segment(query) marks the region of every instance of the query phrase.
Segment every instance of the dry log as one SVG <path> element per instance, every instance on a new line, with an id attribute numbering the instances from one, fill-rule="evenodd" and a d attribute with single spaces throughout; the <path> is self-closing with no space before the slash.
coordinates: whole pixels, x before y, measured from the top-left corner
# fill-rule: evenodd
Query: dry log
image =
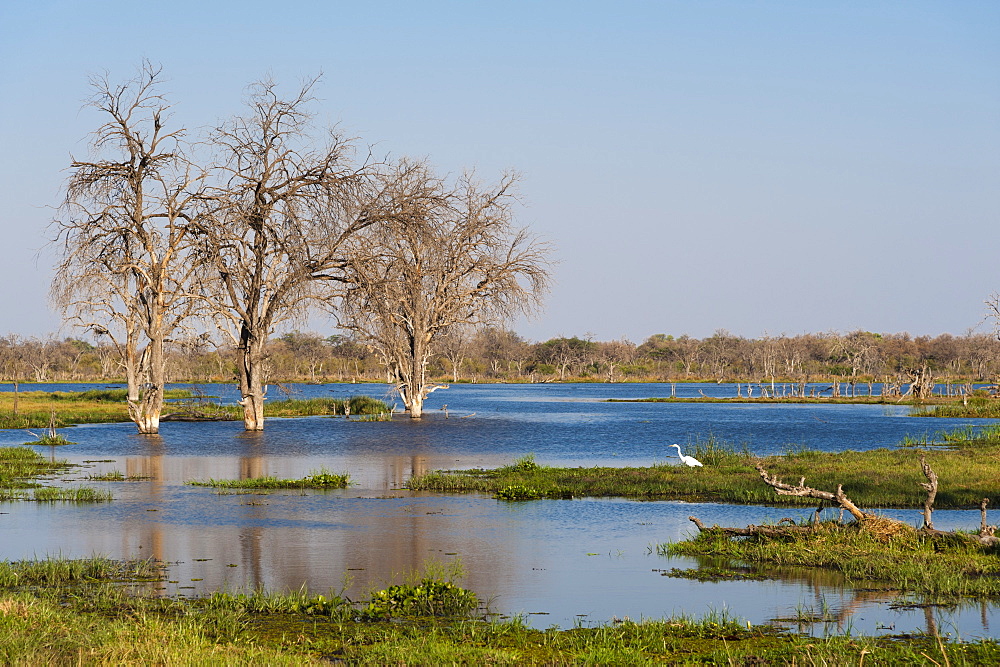
<path id="1" fill-rule="evenodd" d="M 756 468 L 765 483 L 775 489 L 778 494 L 805 497 L 810 497 L 837 503 L 841 507 L 851 513 L 857 521 L 863 520 L 868 514 L 860 510 L 843 492 L 842 485 L 838 485 L 836 493 L 832 493 L 805 486 L 805 477 L 801 478 L 798 486 L 793 486 L 782 482 L 777 478 L 768 474 L 761 464 L 756 464 Z"/>
<path id="2" fill-rule="evenodd" d="M 696 525 L 700 532 L 719 532 L 728 537 L 742 537 L 760 535 L 768 537 L 781 537 L 793 534 L 805 534 L 814 532 L 814 528 L 795 525 L 793 519 L 782 519 L 780 523 L 787 521 L 793 525 L 764 526 L 749 525 L 745 528 L 723 527 L 716 525 L 707 528 L 703 522 L 696 517 L 690 515 L 688 519 Z"/>

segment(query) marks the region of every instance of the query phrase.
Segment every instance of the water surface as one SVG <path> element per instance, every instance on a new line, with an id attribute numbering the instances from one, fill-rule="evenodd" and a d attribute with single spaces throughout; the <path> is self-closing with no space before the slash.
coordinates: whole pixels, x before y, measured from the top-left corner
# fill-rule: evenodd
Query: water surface
<path id="1" fill-rule="evenodd" d="M 401 488 L 411 474 L 438 469 L 498 466 L 531 452 L 539 463 L 559 465 L 644 465 L 671 460 L 670 442 L 687 443 L 709 435 L 744 445 L 757 454 L 779 453 L 793 446 L 833 451 L 882 447 L 984 420 L 930 420 L 907 417 L 907 408 L 899 406 L 609 403 L 605 399 L 670 395 L 668 385 L 456 385 L 430 395 L 425 419 L 370 422 L 321 417 L 268 420 L 264 433 L 246 434 L 239 423 L 164 423 L 159 437 L 138 436 L 132 424 L 85 425 L 63 431 L 76 445 L 42 452 L 88 466 L 73 473 L 73 482 L 111 489 L 115 501 L 99 505 L 0 504 L 0 558 L 17 559 L 49 555 L 130 557 L 154 556 L 172 564 L 165 594 L 186 594 L 259 586 L 277 589 L 343 590 L 356 598 L 434 560 L 445 563 L 459 559 L 467 574 L 465 583 L 505 615 L 522 614 L 535 626 L 559 625 L 726 610 L 756 623 L 826 608 L 829 624 L 812 626 L 813 632 L 848 628 L 856 632 L 926 630 L 931 622 L 943 632 L 995 636 L 996 608 L 982 605 L 934 610 L 891 609 L 895 599 L 846 589 L 833 578 L 791 574 L 781 581 L 701 583 L 662 576 L 671 567 L 695 567 L 695 560 L 656 556 L 655 544 L 684 538 L 694 532 L 688 516 L 723 525 L 758 524 L 807 512 L 763 507 L 592 499 L 505 503 L 480 495 L 413 494 Z M 299 477 L 321 467 L 350 473 L 356 485 L 333 492 L 278 491 L 265 494 L 225 494 L 184 483 L 193 479 L 269 476 Z M 381 385 L 312 385 L 293 388 L 302 396 L 387 395 Z M 937 527 L 977 527 L 979 512 L 935 512 Z M 86 481 L 85 475 L 113 470 L 150 480 L 110 483 Z M 733 386 L 677 385 L 677 394 L 715 391 L 732 397 Z M 0 445 L 19 444 L 29 439 L 23 431 L 0 431 Z M 886 513 L 919 525 L 917 511 Z M 208 391 L 233 400 L 231 388 L 215 386 Z"/>

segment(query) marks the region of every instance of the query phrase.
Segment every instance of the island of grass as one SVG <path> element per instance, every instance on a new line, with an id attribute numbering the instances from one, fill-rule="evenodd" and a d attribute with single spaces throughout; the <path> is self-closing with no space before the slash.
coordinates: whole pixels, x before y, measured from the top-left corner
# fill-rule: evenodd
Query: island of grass
<path id="1" fill-rule="evenodd" d="M 350 483 L 350 475 L 346 473 L 335 473 L 325 469 L 321 469 L 317 471 L 312 471 L 304 477 L 299 479 L 283 479 L 272 476 L 268 476 L 233 480 L 220 480 L 212 479 L 201 481 L 195 480 L 186 483 L 190 485 L 235 490 L 266 490 L 289 489 L 339 489 L 348 487 Z"/>
<path id="2" fill-rule="evenodd" d="M 128 422 L 129 418 L 125 389 L 96 389 L 80 392 L 0 392 L 0 429 L 60 428 L 74 424 Z M 266 417 L 284 417 L 358 415 L 362 421 L 387 419 L 391 417 L 391 407 L 384 402 L 368 396 L 358 395 L 346 399 L 330 398 L 290 399 L 267 402 Z M 210 397 L 202 396 L 188 389 L 170 389 L 165 392 L 167 402 L 161 421 L 233 421 L 242 419 L 242 407 L 235 405 L 222 405 Z"/>
<path id="3" fill-rule="evenodd" d="M 736 538 L 729 537 L 720 527 L 705 528 L 689 540 L 657 545 L 657 554 L 705 557 L 705 567 L 716 573 L 724 562 L 742 577 L 748 564 L 753 574 L 779 579 L 791 568 L 817 568 L 838 572 L 847 587 L 916 595 L 921 602 L 947 603 L 969 598 L 1000 599 L 1000 549 L 995 544 L 983 545 L 970 533 L 945 533 L 922 531 L 874 515 L 870 521 L 826 521 L 791 532 L 774 531 Z M 673 575 L 700 578 L 699 569 L 677 572 Z"/>
<path id="4" fill-rule="evenodd" d="M 37 482 L 38 477 L 62 473 L 71 468 L 71 464 L 59 461 L 51 461 L 27 447 L 0 447 L 0 501 L 75 502 L 106 502 L 112 500 L 110 492 L 92 489 L 88 487 L 47 487 Z"/>
<path id="5" fill-rule="evenodd" d="M 983 497 L 1000 499 L 1000 424 L 941 435 L 945 446 L 918 445 L 862 451 L 822 452 L 803 450 L 776 456 L 756 457 L 745 448 L 738 448 L 711 438 L 691 444 L 685 451 L 704 463 L 699 469 L 674 464 L 666 453 L 664 463 L 645 467 L 552 467 L 538 464 L 530 455 L 501 468 L 430 472 L 412 477 L 406 485 L 413 490 L 487 493 L 504 500 L 527 500 L 539 498 L 620 497 L 647 500 L 672 500 L 742 504 L 815 506 L 816 500 L 791 496 L 776 496 L 772 489 L 762 483 L 755 466 L 762 463 L 773 475 L 793 481 L 805 477 L 811 486 L 832 489 L 842 484 L 845 492 L 860 505 L 871 507 L 920 508 L 924 500 L 920 459 L 924 455 L 942 481 L 934 507 L 941 509 L 976 509 Z"/>
<path id="6" fill-rule="evenodd" d="M 82 561 L 50 560 L 0 563 L 0 659 L 3 664 L 252 664 L 291 665 L 340 663 L 429 665 L 452 664 L 543 665 L 566 664 L 928 664 L 997 664 L 1000 660 L 1000 644 L 991 639 L 966 640 L 930 635 L 868 637 L 849 635 L 818 638 L 765 626 L 754 626 L 722 612 L 696 619 L 687 617 L 619 621 L 587 627 L 532 629 L 519 620 L 489 620 L 474 594 L 445 578 L 425 575 L 372 593 L 369 599 L 353 603 L 338 594 L 316 595 L 303 589 L 286 595 L 258 590 L 246 593 L 221 592 L 198 598 L 164 596 L 159 590 L 165 571 L 156 561 L 117 561 L 99 558 Z"/>

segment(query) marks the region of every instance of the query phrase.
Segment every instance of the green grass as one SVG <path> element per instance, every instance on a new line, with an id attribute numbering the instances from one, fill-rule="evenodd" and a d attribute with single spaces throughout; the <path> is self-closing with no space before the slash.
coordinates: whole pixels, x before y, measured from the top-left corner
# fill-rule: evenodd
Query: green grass
<path id="1" fill-rule="evenodd" d="M 514 464 L 492 470 L 436 471 L 413 477 L 407 484 L 409 489 L 445 492 L 477 492 L 497 495 L 512 487 L 524 496 L 552 498 L 585 497 L 616 497 L 798 506 L 815 506 L 816 500 L 791 496 L 779 496 L 762 481 L 754 466 L 759 460 L 770 473 L 792 484 L 805 476 L 807 485 L 832 492 L 841 483 L 846 494 L 861 507 L 920 508 L 926 495 L 918 485 L 924 481 L 919 461 L 923 454 L 940 479 L 935 505 L 936 509 L 977 507 L 982 497 L 1000 498 L 1000 427 L 986 427 L 941 436 L 947 447 L 913 447 L 829 453 L 798 449 L 783 455 L 756 458 L 743 446 L 732 445 L 711 437 L 687 444 L 684 451 L 705 463 L 701 469 L 667 463 L 644 467 L 559 468 L 540 465 L 525 467 Z"/>
<path id="2" fill-rule="evenodd" d="M 0 487 L 9 489 L 16 488 L 30 488 L 38 485 L 33 478 L 63 472 L 70 468 L 70 464 L 60 461 L 53 462 L 28 447 L 0 447 Z"/>
<path id="3" fill-rule="evenodd" d="M 380 415 L 390 412 L 390 407 L 382 401 L 363 395 L 359 395 L 345 399 L 327 398 L 293 399 L 267 402 L 265 406 L 265 415 L 272 417 L 285 417 L 327 415 L 333 416 L 346 414 L 346 408 L 350 407 L 350 415 Z"/>
<path id="4" fill-rule="evenodd" d="M 429 601 L 430 588 L 391 587 L 374 592 L 371 598 L 354 604 L 337 595 L 313 595 L 304 590 L 287 594 L 222 592 L 196 599 L 158 597 L 140 583 L 162 578 L 162 566 L 152 561 L 117 562 L 106 559 L 74 561 L 54 560 L 0 564 L 0 663 L 15 665 L 82 664 L 160 664 L 291 665 L 324 663 L 426 665 L 550 665 L 573 664 L 632 665 L 688 664 L 928 664 L 996 664 L 1000 659 L 1000 646 L 994 640 L 961 641 L 921 635 L 906 638 L 841 636 L 815 638 L 752 625 L 721 611 L 700 618 L 624 619 L 591 627 L 532 629 L 520 619 L 486 622 L 461 611 L 456 615 L 435 615 L 435 605 L 414 615 L 379 615 L 378 621 L 359 611 L 393 598 Z"/>
<path id="5" fill-rule="evenodd" d="M 994 598 L 1000 596 L 1000 548 L 981 544 L 960 535 L 928 536 L 912 529 L 900 530 L 890 537 L 864 528 L 866 524 L 823 522 L 814 533 L 774 538 L 759 535 L 735 539 L 724 536 L 720 531 L 699 532 L 694 538 L 682 542 L 661 544 L 656 548 L 659 554 L 710 557 L 714 568 L 721 559 L 742 566 L 749 564 L 757 573 L 778 572 L 788 568 L 820 568 L 840 572 L 847 587 L 881 589 L 916 594 L 931 599 Z"/>
<path id="6" fill-rule="evenodd" d="M 87 503 L 107 502 L 113 499 L 110 492 L 96 490 L 85 487 L 43 487 L 36 481 L 38 477 L 56 474 L 64 472 L 72 466 L 62 461 L 50 461 L 33 450 L 26 447 L 0 447 L 0 501 L 74 502 Z"/>
<path id="7" fill-rule="evenodd" d="M 112 423 L 129 421 L 125 389 L 95 389 L 81 392 L 18 392 L 18 413 L 13 412 L 14 392 L 0 392 L 0 429 L 27 429 L 52 427 L 61 428 L 74 424 L 91 423 Z M 270 401 L 265 404 L 265 417 L 291 417 L 325 415 L 345 415 L 345 406 L 350 407 L 350 414 L 362 416 L 360 421 L 380 420 L 391 414 L 390 408 L 384 401 L 360 395 L 344 399 L 325 398 Z M 215 402 L 203 400 L 188 389 L 172 389 L 165 392 L 165 398 L 172 401 L 164 405 L 163 420 L 242 420 L 242 408 L 238 406 L 223 406 Z"/>
<path id="8" fill-rule="evenodd" d="M 350 475 L 346 473 L 334 473 L 324 468 L 312 471 L 304 477 L 299 479 L 282 479 L 272 476 L 232 480 L 221 480 L 211 479 L 204 481 L 193 480 L 186 483 L 195 486 L 203 486 L 226 489 L 246 490 L 297 489 L 333 489 L 346 488 L 350 483 Z"/>
<path id="9" fill-rule="evenodd" d="M 942 404 L 915 409 L 910 413 L 915 416 L 928 417 L 961 418 L 985 418 L 1000 419 L 1000 399 L 993 398 L 984 391 L 978 390 L 968 397 L 967 401 L 957 400 Z"/>
<path id="10" fill-rule="evenodd" d="M 15 665 L 83 664 L 259 664 L 290 665 L 326 663 L 432 665 L 448 664 L 541 665 L 570 664 L 634 665 L 687 664 L 929 664 L 995 664 L 1000 661 L 1000 645 L 994 640 L 961 641 L 922 635 L 908 637 L 806 636 L 749 624 L 722 611 L 696 618 L 681 616 L 666 619 L 620 620 L 591 627 L 532 629 L 520 619 L 488 622 L 469 612 L 468 595 L 459 595 L 447 614 L 431 596 L 446 590 L 465 591 L 428 575 L 405 584 L 374 591 L 370 598 L 353 603 L 336 594 L 314 595 L 305 590 L 284 594 L 258 590 L 247 593 L 221 592 L 195 599 L 160 597 L 149 583 L 163 579 L 163 565 L 154 561 L 119 561 L 97 558 L 84 560 L 47 559 L 42 561 L 0 562 L 0 663 Z M 401 601 L 405 613 L 366 614 L 364 610 L 386 605 L 388 600 Z"/>

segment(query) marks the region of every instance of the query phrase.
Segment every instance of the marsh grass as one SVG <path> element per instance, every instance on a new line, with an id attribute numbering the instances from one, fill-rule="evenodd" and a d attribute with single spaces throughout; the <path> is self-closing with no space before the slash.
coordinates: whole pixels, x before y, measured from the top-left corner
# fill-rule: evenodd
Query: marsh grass
<path id="1" fill-rule="evenodd" d="M 28 447 L 0 447 L 0 487 L 7 489 L 36 487 L 37 483 L 32 480 L 37 477 L 66 471 L 71 467 L 68 463 L 61 461 L 51 461 Z"/>
<path id="2" fill-rule="evenodd" d="M 513 464 L 490 470 L 435 471 L 412 477 L 407 484 L 409 489 L 445 492 L 478 492 L 494 495 L 512 487 L 527 490 L 524 495 L 539 498 L 616 497 L 798 506 L 815 506 L 816 500 L 778 495 L 762 481 L 754 466 L 759 461 L 772 474 L 792 484 L 804 477 L 810 487 L 832 491 L 841 483 L 846 494 L 861 507 L 921 508 L 925 495 L 919 484 L 924 482 L 919 461 L 923 454 L 940 479 L 935 508 L 941 509 L 978 507 L 981 498 L 997 496 L 996 479 L 1000 478 L 1000 426 L 987 426 L 940 434 L 947 447 L 909 446 L 862 451 L 821 452 L 793 446 L 783 455 L 755 458 L 746 446 L 730 444 L 711 436 L 688 443 L 683 449 L 705 463 L 700 469 L 671 463 L 668 455 L 663 462 L 647 467 L 558 468 L 536 464 L 528 467 Z"/>
<path id="3" fill-rule="evenodd" d="M 270 402 L 265 407 L 265 416 L 274 417 L 319 416 L 325 415 L 330 416 L 347 415 L 349 407 L 349 415 L 378 416 L 391 413 L 390 406 L 384 402 L 365 395 L 358 395 L 346 399 L 326 398 L 292 399 Z"/>
<path id="4" fill-rule="evenodd" d="M 0 392 L 0 429 L 24 429 L 55 427 L 62 428 L 73 424 L 90 423 L 108 423 L 129 421 L 125 389 L 94 389 L 81 392 L 45 392 L 39 391 L 17 392 L 18 412 L 14 413 L 14 392 Z M 193 395 L 189 390 L 171 389 L 164 392 L 167 399 L 184 399 Z"/>
<path id="5" fill-rule="evenodd" d="M 223 489 L 240 490 L 304 489 L 335 489 L 346 488 L 350 483 L 350 475 L 346 473 L 336 473 L 321 467 L 319 470 L 314 470 L 304 477 L 299 479 L 283 479 L 272 476 L 268 476 L 235 480 L 222 480 L 210 479 L 203 481 L 193 480 L 185 483 L 195 486 L 205 486 Z"/>
<path id="6" fill-rule="evenodd" d="M 74 424 L 128 422 L 129 418 L 125 389 L 96 389 L 80 392 L 18 392 L 18 412 L 14 413 L 14 392 L 0 392 L 0 429 L 27 429 L 52 427 L 61 428 Z M 350 414 L 380 420 L 391 414 L 391 407 L 384 402 L 368 396 L 359 395 L 344 399 L 325 398 L 280 400 L 266 403 L 265 414 L 269 417 L 290 417 L 324 415 L 345 415 L 345 405 L 350 407 Z M 165 392 L 164 421 L 177 420 L 242 420 L 241 406 L 225 405 L 186 389 L 170 389 Z"/>
<path id="7" fill-rule="evenodd" d="M 155 561 L 118 561 L 98 558 L 83 560 L 51 559 L 0 564 L 0 663 L 15 665 L 84 664 L 244 664 L 293 665 L 321 663 L 434 665 L 447 664 L 543 665 L 566 664 L 647 665 L 686 663 L 713 664 L 885 664 L 998 664 L 1000 647 L 993 639 L 964 642 L 919 635 L 902 640 L 897 637 L 807 637 L 764 626 L 753 626 L 724 612 L 711 612 L 701 618 L 678 616 L 666 619 L 617 619 L 603 624 L 541 630 L 528 627 L 520 617 L 504 621 L 485 621 L 472 617 L 390 615 L 390 620 L 363 620 L 353 611 L 378 600 L 351 603 L 339 594 L 313 595 L 304 589 L 290 593 L 219 593 L 195 599 L 155 597 L 141 583 L 163 579 L 163 565 Z M 412 576 L 439 580 L 448 570 L 430 568 Z M 408 579 L 408 585 L 419 584 L 420 579 Z"/>
<path id="8" fill-rule="evenodd" d="M 980 390 L 969 396 L 966 402 L 956 401 L 930 406 L 915 408 L 911 411 L 911 415 L 923 417 L 965 418 L 985 418 L 1000 419 L 1000 399 L 995 398 Z"/>
<path id="9" fill-rule="evenodd" d="M 702 532 L 687 541 L 657 545 L 657 553 L 664 555 L 711 556 L 714 563 L 723 558 L 733 563 L 752 565 L 758 573 L 777 572 L 784 568 L 820 568 L 840 572 L 848 586 L 869 588 L 876 587 L 934 598 L 990 598 L 1000 596 L 1000 549 L 953 536 L 930 538 L 914 530 L 896 531 L 888 538 L 880 532 L 867 530 L 863 524 L 823 522 L 815 533 L 777 539 L 759 536 L 731 540 L 720 532 Z"/>

